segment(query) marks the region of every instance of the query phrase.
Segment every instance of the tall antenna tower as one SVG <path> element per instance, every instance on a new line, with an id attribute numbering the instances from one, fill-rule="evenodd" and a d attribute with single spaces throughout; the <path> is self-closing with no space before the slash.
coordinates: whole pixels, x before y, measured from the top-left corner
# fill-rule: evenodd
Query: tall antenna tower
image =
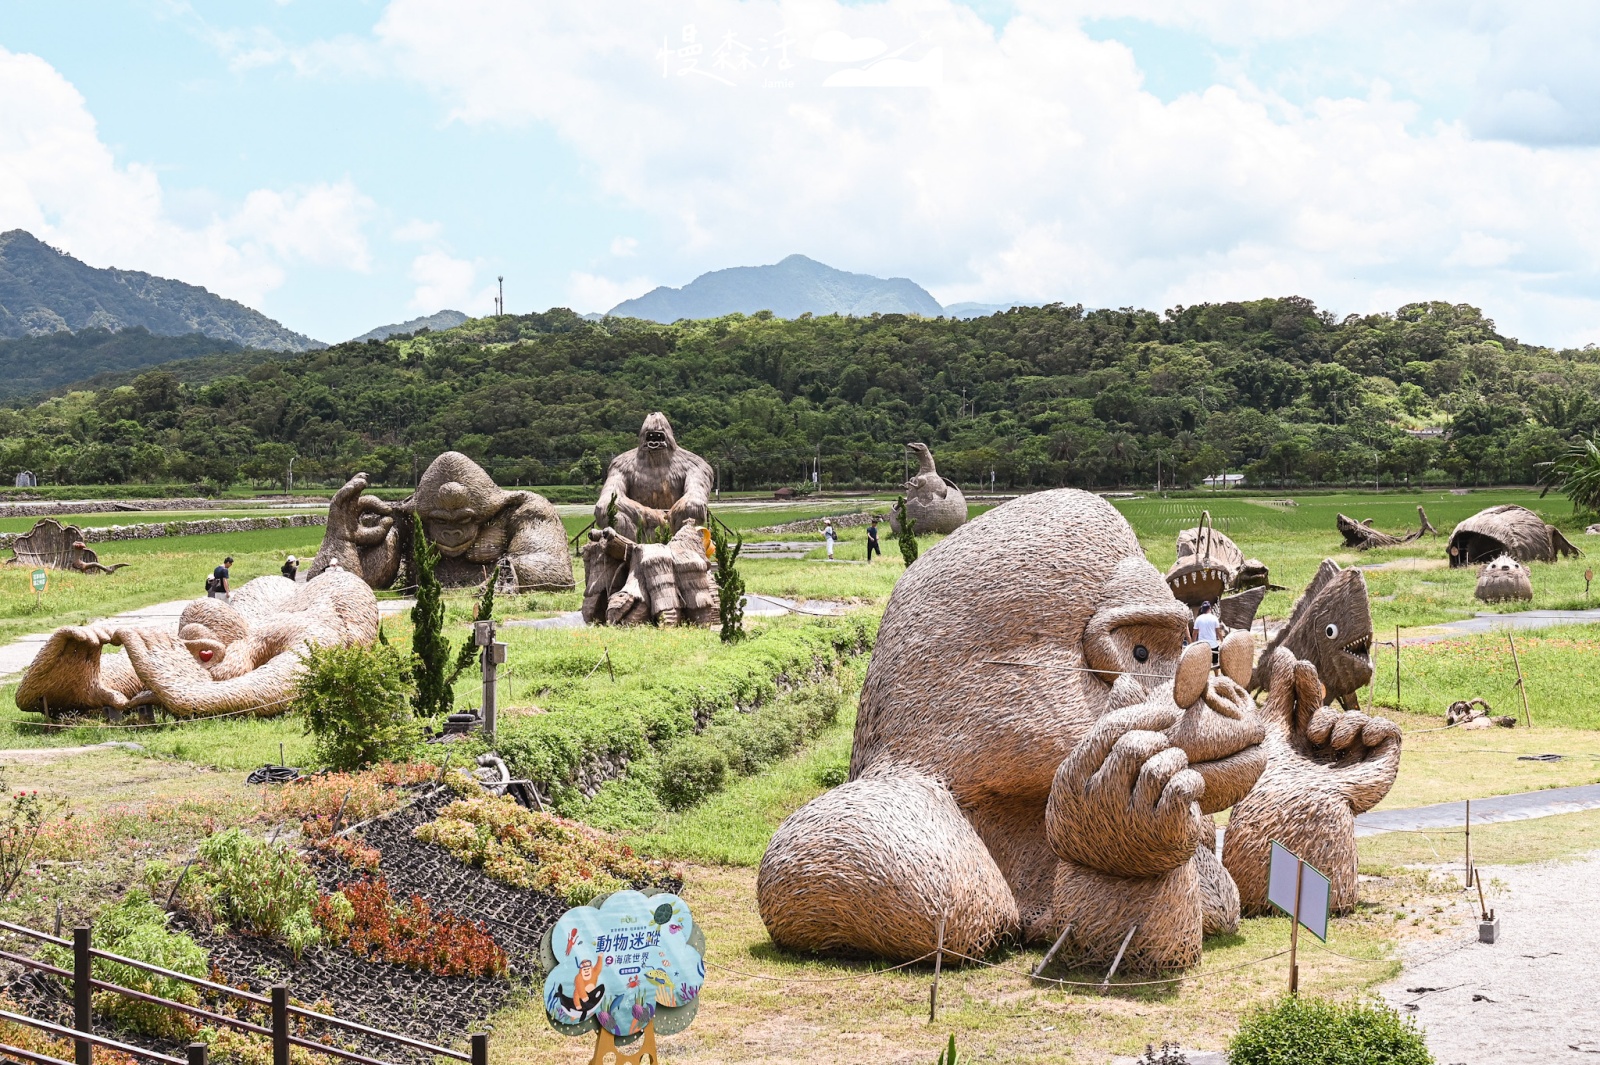
<path id="1" fill-rule="evenodd" d="M 497 315 L 504 315 L 505 311 L 503 288 L 503 275 L 496 277 L 499 284 L 499 293 L 497 299 Z"/>

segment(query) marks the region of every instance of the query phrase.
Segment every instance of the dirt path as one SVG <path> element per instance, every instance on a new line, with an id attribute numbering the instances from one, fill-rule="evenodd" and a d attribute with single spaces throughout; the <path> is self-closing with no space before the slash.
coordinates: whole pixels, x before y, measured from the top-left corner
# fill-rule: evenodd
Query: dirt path
<path id="1" fill-rule="evenodd" d="M 1379 990 L 1385 999 L 1418 1020 L 1440 1065 L 1551 1065 L 1555 1063 L 1595 1061 L 1600 1052 L 1600 1008 L 1593 993 L 1596 965 L 1600 958 L 1600 853 L 1579 861 L 1478 868 L 1501 924 L 1500 940 L 1493 945 L 1474 942 L 1442 953 L 1438 943 L 1412 943 L 1405 948 L 1406 968 L 1399 979 Z M 1458 928 L 1463 937 L 1471 936 L 1476 921 L 1464 921 Z"/>

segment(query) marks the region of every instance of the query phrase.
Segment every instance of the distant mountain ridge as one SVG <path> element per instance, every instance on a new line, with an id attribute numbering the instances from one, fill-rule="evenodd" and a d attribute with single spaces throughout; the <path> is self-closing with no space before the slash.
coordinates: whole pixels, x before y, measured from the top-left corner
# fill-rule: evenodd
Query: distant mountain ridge
<path id="1" fill-rule="evenodd" d="M 42 242 L 28 232 L 18 229 L 0 233 L 0 337 L 17 338 L 50 334 L 65 330 L 101 329 L 115 331 L 139 326 L 156 335 L 177 336 L 196 333 L 256 349 L 297 352 L 326 346 L 238 302 L 220 297 L 200 287 L 138 271 L 93 267 Z"/>
<path id="2" fill-rule="evenodd" d="M 420 317 L 405 322 L 377 327 L 352 339 L 355 343 L 370 340 L 383 340 L 397 334 L 410 334 L 425 328 L 434 331 L 440 331 L 456 327 L 469 320 L 469 316 L 462 312 L 450 309 L 445 309 L 428 316 Z"/>
<path id="3" fill-rule="evenodd" d="M 765 309 L 782 318 L 796 318 L 805 313 L 867 316 L 877 312 L 937 317 L 945 312 L 936 299 L 918 284 L 906 278 L 883 278 L 839 270 L 796 253 L 772 265 L 728 268 L 703 274 L 681 288 L 659 287 L 644 295 L 618 304 L 607 313 L 612 316 L 632 317 L 667 323 L 683 319 L 705 319 L 733 313 L 752 314 Z"/>

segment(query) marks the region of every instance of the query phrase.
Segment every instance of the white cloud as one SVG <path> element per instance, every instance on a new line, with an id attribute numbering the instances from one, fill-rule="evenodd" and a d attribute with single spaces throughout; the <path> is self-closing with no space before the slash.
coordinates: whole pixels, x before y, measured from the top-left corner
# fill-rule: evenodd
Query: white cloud
<path id="1" fill-rule="evenodd" d="M 120 164 L 102 141 L 81 95 L 52 66 L 36 56 L 0 51 L 0 99 L 5 101 L 4 121 L 0 121 L 0 228 L 22 228 L 95 266 L 116 266 L 181 279 L 256 307 L 285 280 L 285 269 L 302 264 L 366 271 L 372 265 L 363 227 L 374 205 L 349 182 L 311 184 L 288 190 L 256 189 L 235 208 L 224 207 L 201 220 L 179 223 L 168 209 L 155 171 L 138 163 Z"/>
<path id="2" fill-rule="evenodd" d="M 419 255 L 412 262 L 408 277 L 417 284 L 409 306 L 427 314 L 446 308 L 457 309 L 472 315 L 489 314 L 492 308 L 495 291 L 493 285 L 478 285 L 477 280 L 477 266 L 471 261 L 454 257 L 442 251 L 432 250 Z"/>
<path id="3" fill-rule="evenodd" d="M 862 62 L 876 58 L 888 49 L 884 41 L 868 37 L 854 38 L 839 30 L 828 30 L 817 35 L 809 50 L 810 57 L 823 62 L 844 63 Z"/>
<path id="4" fill-rule="evenodd" d="M 635 277 L 620 281 L 585 272 L 574 272 L 570 276 L 567 292 L 569 307 L 580 313 L 605 312 L 625 300 L 637 297 L 656 287 L 657 283 L 646 277 Z"/>
<path id="5" fill-rule="evenodd" d="M 437 240 L 443 232 L 443 227 L 440 223 L 424 221 L 419 219 L 411 219 L 398 227 L 390 234 L 394 241 L 406 243 L 427 243 Z"/>
<path id="6" fill-rule="evenodd" d="M 635 238 L 627 236 L 616 236 L 610 244 L 610 251 L 613 256 L 620 257 L 632 257 L 638 253 L 639 241 Z"/>

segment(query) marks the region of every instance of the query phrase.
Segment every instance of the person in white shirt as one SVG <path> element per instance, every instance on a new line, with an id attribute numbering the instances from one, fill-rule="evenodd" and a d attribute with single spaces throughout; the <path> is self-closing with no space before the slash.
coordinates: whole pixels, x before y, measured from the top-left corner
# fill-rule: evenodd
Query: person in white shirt
<path id="1" fill-rule="evenodd" d="M 824 532 L 826 543 L 827 560 L 834 560 L 834 551 L 836 538 L 836 534 L 830 520 L 825 521 Z"/>
<path id="2" fill-rule="evenodd" d="M 1221 639 L 1228 629 L 1212 611 L 1211 603 L 1207 601 L 1201 604 L 1200 610 L 1193 623 L 1193 631 L 1195 639 L 1205 643 L 1210 647 L 1212 654 L 1213 668 L 1218 668 Z"/>

